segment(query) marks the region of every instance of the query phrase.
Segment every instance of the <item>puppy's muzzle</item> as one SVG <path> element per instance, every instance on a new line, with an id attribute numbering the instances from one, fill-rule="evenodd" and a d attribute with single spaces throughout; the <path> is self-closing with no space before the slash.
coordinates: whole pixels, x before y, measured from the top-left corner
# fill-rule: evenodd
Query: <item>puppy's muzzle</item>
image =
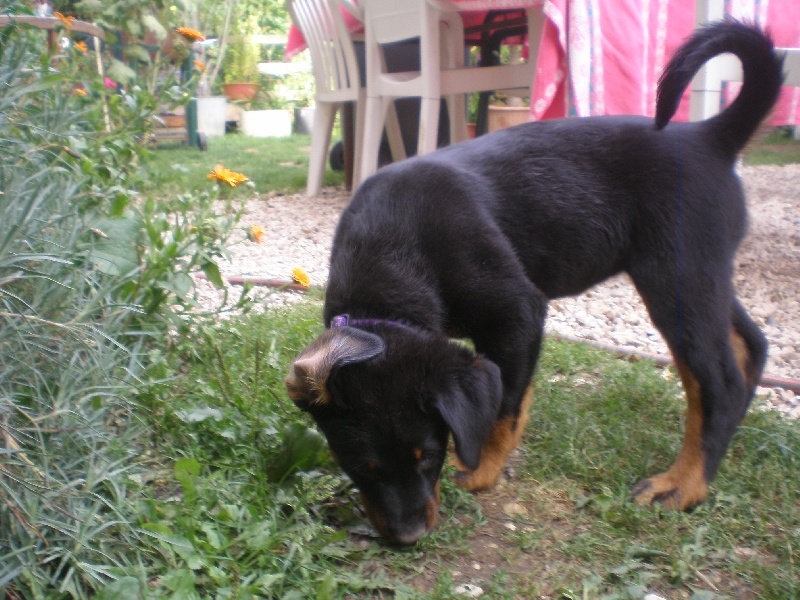
<path id="1" fill-rule="evenodd" d="M 361 497 L 367 517 L 378 532 L 391 544 L 402 546 L 410 546 L 414 544 L 425 534 L 433 529 L 438 519 L 440 496 L 440 486 L 438 481 L 435 486 L 434 495 L 425 502 L 422 512 L 409 519 L 407 515 L 402 518 L 390 519 L 369 500 L 365 494 L 361 493 Z"/>

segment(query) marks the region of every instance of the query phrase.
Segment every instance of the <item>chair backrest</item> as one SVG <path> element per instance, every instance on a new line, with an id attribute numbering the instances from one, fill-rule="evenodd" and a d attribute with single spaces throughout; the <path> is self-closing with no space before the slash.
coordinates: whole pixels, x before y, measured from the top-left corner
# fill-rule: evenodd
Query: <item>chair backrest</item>
<path id="1" fill-rule="evenodd" d="M 361 86 L 358 64 L 351 39 L 341 11 L 352 9 L 346 0 L 287 0 L 287 7 L 294 22 L 302 34 L 310 51 L 315 79 L 317 100 L 338 101 L 353 100 Z"/>
<path id="2" fill-rule="evenodd" d="M 459 29 L 452 34 L 463 37 L 463 25 L 461 19 L 458 15 L 458 7 L 448 0 L 361 0 L 368 17 L 367 27 L 371 28 L 371 34 L 379 45 L 420 37 L 426 24 L 433 25 L 426 18 L 425 11 L 434 9 L 441 23 L 446 23 L 448 28 Z"/>
<path id="3" fill-rule="evenodd" d="M 369 20 L 367 25 L 370 29 L 376 43 L 385 44 L 404 40 L 421 36 L 423 17 L 422 13 L 424 0 L 364 0 L 368 4 L 365 8 Z"/>

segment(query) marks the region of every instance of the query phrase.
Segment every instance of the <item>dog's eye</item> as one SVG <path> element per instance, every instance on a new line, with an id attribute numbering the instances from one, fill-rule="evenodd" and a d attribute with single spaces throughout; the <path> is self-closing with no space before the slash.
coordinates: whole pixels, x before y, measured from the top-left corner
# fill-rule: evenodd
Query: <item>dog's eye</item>
<path id="1" fill-rule="evenodd" d="M 419 455 L 418 460 L 418 465 L 421 470 L 426 470 L 434 468 L 438 466 L 439 458 L 439 454 L 435 451 L 424 451 Z"/>
<path id="2" fill-rule="evenodd" d="M 349 474 L 353 477 L 373 480 L 379 478 L 381 474 L 378 464 L 373 460 L 366 460 L 351 468 Z"/>

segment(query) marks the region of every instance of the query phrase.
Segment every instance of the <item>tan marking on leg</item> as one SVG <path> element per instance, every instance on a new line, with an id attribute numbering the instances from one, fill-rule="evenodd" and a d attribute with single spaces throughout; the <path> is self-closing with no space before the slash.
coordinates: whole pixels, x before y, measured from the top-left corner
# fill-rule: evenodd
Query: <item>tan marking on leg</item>
<path id="1" fill-rule="evenodd" d="M 434 489 L 434 497 L 429 500 L 426 506 L 426 531 L 430 532 L 434 527 L 438 519 L 440 499 L 440 482 L 437 481 Z"/>
<path id="2" fill-rule="evenodd" d="M 738 367 L 747 386 L 751 388 L 757 384 L 748 376 L 748 365 L 750 358 L 749 350 L 745 341 L 736 331 L 732 329 L 730 335 L 730 341 Z"/>
<path id="3" fill-rule="evenodd" d="M 682 380 L 687 400 L 686 428 L 681 449 L 678 458 L 668 471 L 644 480 L 634 487 L 633 492 L 635 501 L 640 504 L 660 503 L 668 508 L 688 509 L 702 502 L 707 494 L 707 482 L 705 478 L 705 458 L 702 446 L 702 432 L 703 418 L 700 385 L 688 369 L 683 363 L 678 363 L 678 370 Z"/>
<path id="4" fill-rule="evenodd" d="M 525 392 L 518 417 L 506 417 L 496 422 L 486 439 L 482 448 L 480 462 L 477 470 L 471 471 L 464 467 L 456 457 L 454 461 L 458 469 L 456 481 L 459 485 L 470 491 L 478 491 L 493 487 L 497 481 L 506 463 L 508 456 L 517 446 L 529 417 L 529 409 L 533 394 L 532 383 Z"/>

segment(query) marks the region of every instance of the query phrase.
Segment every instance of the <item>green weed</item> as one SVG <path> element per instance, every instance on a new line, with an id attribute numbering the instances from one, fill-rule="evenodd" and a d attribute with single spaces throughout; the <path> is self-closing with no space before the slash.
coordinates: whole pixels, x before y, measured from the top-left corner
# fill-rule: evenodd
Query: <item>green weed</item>
<path id="1" fill-rule="evenodd" d="M 234 590 L 276 597 L 307 598 L 324 588 L 326 599 L 346 592 L 391 591 L 409 594 L 414 592 L 403 583 L 403 574 L 419 567 L 429 553 L 439 558 L 461 551 L 467 534 L 482 518 L 473 497 L 448 481 L 443 487 L 443 526 L 411 551 L 395 551 L 381 543 L 364 518 L 350 484 L 329 457 L 324 442 L 305 415 L 296 409 L 283 392 L 286 363 L 320 332 L 319 304 L 304 304 L 287 311 L 248 316 L 217 327 L 202 327 L 172 370 L 184 374 L 145 398 L 153 418 L 151 425 L 160 444 L 149 475 L 145 479 L 139 526 L 150 536 L 154 559 L 149 572 L 167 585 L 198 586 L 229 596 Z"/>

